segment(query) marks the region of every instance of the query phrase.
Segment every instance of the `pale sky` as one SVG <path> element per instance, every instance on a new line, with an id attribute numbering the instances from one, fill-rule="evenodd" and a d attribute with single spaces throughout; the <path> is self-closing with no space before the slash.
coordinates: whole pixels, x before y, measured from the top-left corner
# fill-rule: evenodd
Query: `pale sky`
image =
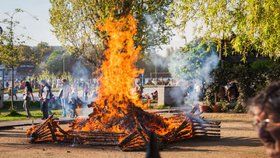
<path id="1" fill-rule="evenodd" d="M 16 15 L 16 19 L 20 22 L 20 26 L 16 28 L 16 34 L 22 34 L 31 37 L 32 40 L 25 41 L 27 45 L 35 46 L 41 41 L 49 43 L 49 45 L 56 46 L 61 45 L 51 30 L 53 29 L 49 21 L 49 10 L 51 6 L 49 0 L 0 0 L 0 21 L 6 17 L 3 13 L 7 12 L 12 13 L 17 7 L 25 11 L 24 13 L 20 13 Z M 194 37 L 192 26 L 194 26 L 194 23 L 189 23 L 189 28 L 182 32 L 174 31 L 175 35 L 171 40 L 170 44 L 164 45 L 161 50 L 157 50 L 157 54 L 158 53 L 165 55 L 166 49 L 172 47 L 177 48 L 185 44 L 185 42 L 190 42 Z M 33 16 L 37 17 L 39 20 L 35 20 Z M 181 37 L 183 36 L 187 37 L 184 39 Z M 0 25 L 5 29 L 1 23 Z"/>
<path id="2" fill-rule="evenodd" d="M 51 30 L 52 30 L 52 27 L 49 22 L 49 9 L 51 6 L 49 0 L 0 0 L 0 20 L 4 19 L 6 17 L 3 13 L 7 12 L 11 13 L 17 8 L 19 8 L 25 11 L 25 12 L 17 14 L 16 18 L 20 23 L 19 27 L 16 28 L 16 34 L 23 34 L 23 35 L 31 37 L 33 39 L 31 40 L 26 41 L 27 46 L 28 45 L 34 46 L 41 42 L 41 41 L 49 43 L 49 45 L 56 46 L 60 45 L 59 41 L 56 38 L 54 34 Z M 37 17 L 39 19 L 38 21 L 33 18 L 33 16 Z M 0 24 L 3 28 L 4 30 L 5 28 L 1 25 L 3 24 Z M 25 27 L 26 29 L 23 28 Z"/>

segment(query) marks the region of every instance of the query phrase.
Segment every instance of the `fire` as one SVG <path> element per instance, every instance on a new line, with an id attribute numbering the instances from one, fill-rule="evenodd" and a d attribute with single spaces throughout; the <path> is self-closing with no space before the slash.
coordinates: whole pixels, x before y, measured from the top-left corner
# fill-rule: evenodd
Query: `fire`
<path id="1" fill-rule="evenodd" d="M 136 68 L 135 64 L 138 59 L 141 49 L 140 47 L 135 47 L 134 39 L 133 39 L 137 32 L 137 23 L 134 17 L 129 15 L 117 19 L 110 17 L 103 24 L 98 26 L 99 30 L 105 33 L 106 37 L 105 46 L 106 44 L 105 59 L 101 67 L 102 76 L 99 79 L 100 86 L 98 90 L 98 97 L 95 103 L 92 105 L 93 109 L 93 113 L 90 114 L 88 120 L 76 120 L 72 126 L 74 131 L 99 131 L 123 133 L 131 133 L 140 124 L 149 130 L 161 135 L 167 134 L 179 125 L 176 122 L 182 123 L 182 121 L 173 118 L 167 119 L 155 114 L 151 114 L 143 110 L 145 106 L 141 101 L 137 94 L 133 93 L 134 79 L 143 71 Z M 191 128 L 189 128 L 190 132 Z"/>
<path id="2" fill-rule="evenodd" d="M 50 118 L 42 124 L 28 130 L 27 132 L 33 142 L 44 140 L 61 141 L 65 142 L 76 141 L 80 143 L 99 143 L 104 144 L 109 143 L 116 144 L 123 150 L 132 150 L 143 149 L 149 141 L 149 134 L 152 132 L 159 136 L 159 141 L 163 143 L 168 142 L 175 142 L 173 141 L 188 139 L 194 136 L 193 123 L 191 119 L 184 115 L 174 115 L 173 117 L 165 118 L 159 115 L 142 110 L 146 107 L 141 101 L 137 94 L 133 91 L 134 83 L 134 79 L 143 71 L 136 68 L 135 64 L 138 59 L 141 49 L 140 47 L 136 47 L 133 39 L 137 31 L 137 23 L 133 16 L 128 15 L 117 19 L 110 17 L 97 27 L 103 32 L 106 38 L 105 42 L 106 48 L 105 55 L 105 59 L 100 69 L 102 75 L 99 79 L 100 86 L 99 86 L 97 99 L 92 105 L 93 111 L 88 118 L 78 118 L 72 122 L 70 129 L 66 132 Z"/>
<path id="3" fill-rule="evenodd" d="M 119 19 L 115 19 L 111 17 L 106 20 L 103 24 L 98 26 L 99 30 L 106 34 L 106 42 L 105 44 L 107 48 L 105 52 L 105 59 L 101 67 L 102 76 L 98 79 L 100 84 L 98 91 L 98 97 L 94 105 L 93 104 L 94 110 L 93 115 L 95 117 L 91 117 L 89 121 L 82 129 L 86 131 L 89 130 L 108 130 L 108 127 L 103 127 L 105 126 L 114 119 L 122 118 L 128 113 L 128 109 L 129 103 L 143 108 L 144 106 L 141 102 L 137 96 L 137 94 L 132 92 L 134 83 L 134 78 L 144 71 L 138 70 L 135 66 L 135 62 L 137 61 L 141 48 L 139 47 L 135 47 L 135 44 L 133 38 L 137 32 L 137 23 L 135 19 L 130 15 Z M 113 126 L 111 130 L 118 131 L 118 126 Z"/>

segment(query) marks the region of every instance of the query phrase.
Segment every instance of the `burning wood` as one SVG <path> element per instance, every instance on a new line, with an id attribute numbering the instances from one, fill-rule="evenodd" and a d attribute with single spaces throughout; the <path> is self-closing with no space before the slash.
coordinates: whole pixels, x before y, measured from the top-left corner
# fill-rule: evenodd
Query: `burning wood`
<path id="1" fill-rule="evenodd" d="M 200 122 L 185 115 L 181 114 L 166 118 L 156 114 L 144 111 L 146 105 L 142 103 L 136 93 L 132 91 L 135 77 L 144 71 L 136 69 L 135 64 L 138 58 L 141 48 L 136 46 L 133 39 L 137 31 L 136 20 L 130 15 L 115 19 L 111 17 L 106 20 L 101 25 L 97 26 L 106 36 L 106 51 L 104 52 L 105 60 L 100 68 L 102 75 L 99 79 L 100 85 L 98 91 L 98 96 L 95 103 L 90 104 L 94 111 L 85 119 L 77 119 L 70 125 L 70 130 L 66 131 L 61 128 L 56 120 L 51 116 L 45 122 L 40 125 L 35 126 L 29 129 L 27 133 L 32 143 L 48 141 L 55 142 L 70 142 L 80 144 L 103 145 L 118 145 L 123 151 L 140 150 L 144 150 L 151 140 L 150 139 L 151 132 L 158 139 L 158 143 L 160 147 L 173 142 L 189 139 L 193 137 L 208 136 L 219 136 L 219 124 L 207 121 Z"/>
<path id="2" fill-rule="evenodd" d="M 186 140 L 194 137 L 213 138 L 220 138 L 220 122 L 216 122 L 204 120 L 196 121 L 198 120 L 191 119 L 185 116 L 181 115 L 174 116 L 169 118 L 170 123 L 175 126 L 169 132 L 161 133 L 156 130 L 160 125 L 148 125 L 144 124 L 143 118 L 146 119 L 145 115 L 155 115 L 154 117 L 156 118 L 160 117 L 153 114 L 144 111 L 140 108 L 134 108 L 134 113 L 141 113 L 141 116 L 135 116 L 132 122 L 133 126 L 128 125 L 128 128 L 134 127 L 132 131 L 129 133 L 106 132 L 102 131 L 87 131 L 73 130 L 77 128 L 72 126 L 72 130 L 64 131 L 58 124 L 56 120 L 51 116 L 44 122 L 29 129 L 28 134 L 31 143 L 44 142 L 56 142 L 71 143 L 82 144 L 110 146 L 119 146 L 121 150 L 126 151 L 145 150 L 147 145 L 151 141 L 149 136 L 152 132 L 157 138 L 160 149 L 169 144 L 174 142 Z M 87 119 L 83 119 L 74 123 L 80 123 L 79 127 L 81 127 Z M 124 117 L 119 123 L 127 122 L 126 119 L 128 119 L 131 121 L 130 117 Z M 163 122 L 158 122 L 164 124 L 160 126 L 163 128 L 168 128 Z M 121 126 L 125 126 L 124 124 Z"/>

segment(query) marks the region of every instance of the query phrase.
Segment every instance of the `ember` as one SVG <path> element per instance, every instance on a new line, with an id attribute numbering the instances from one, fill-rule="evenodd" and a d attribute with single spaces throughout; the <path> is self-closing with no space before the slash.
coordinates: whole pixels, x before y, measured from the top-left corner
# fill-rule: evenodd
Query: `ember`
<path id="1" fill-rule="evenodd" d="M 54 119 L 51 117 L 42 124 L 29 129 L 28 134 L 33 142 L 51 141 L 60 142 L 74 142 L 80 144 L 103 145 L 118 145 L 121 149 L 126 151 L 137 150 L 143 150 L 149 142 L 149 136 L 151 132 L 155 134 L 161 147 L 167 143 L 188 139 L 197 136 L 208 136 L 219 137 L 219 125 L 204 121 L 203 124 L 182 114 L 180 114 L 167 118 L 162 117 L 162 116 L 144 111 L 146 105 L 142 104 L 141 100 L 133 90 L 134 78 L 138 76 L 142 71 L 135 68 L 135 62 L 137 61 L 141 48 L 135 46 L 133 38 L 137 32 L 136 20 L 130 15 L 117 19 L 109 18 L 101 25 L 98 27 L 107 37 L 106 43 L 105 60 L 101 67 L 102 76 L 99 79 L 100 86 L 98 90 L 98 97 L 94 104 L 91 105 L 93 111 L 87 119 L 77 119 L 73 121 L 68 132 L 61 129 Z"/>

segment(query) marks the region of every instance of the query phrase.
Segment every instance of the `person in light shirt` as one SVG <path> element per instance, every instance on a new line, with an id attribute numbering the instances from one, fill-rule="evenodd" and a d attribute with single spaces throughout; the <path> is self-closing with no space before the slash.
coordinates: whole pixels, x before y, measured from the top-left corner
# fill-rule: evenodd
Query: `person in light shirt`
<path id="1" fill-rule="evenodd" d="M 69 103 L 68 105 L 69 100 L 69 96 L 71 92 L 71 88 L 67 80 L 65 79 L 63 79 L 62 84 L 62 88 L 60 89 L 59 98 L 61 99 L 62 111 L 62 117 L 66 117 L 67 116 L 67 112 L 69 108 Z"/>

